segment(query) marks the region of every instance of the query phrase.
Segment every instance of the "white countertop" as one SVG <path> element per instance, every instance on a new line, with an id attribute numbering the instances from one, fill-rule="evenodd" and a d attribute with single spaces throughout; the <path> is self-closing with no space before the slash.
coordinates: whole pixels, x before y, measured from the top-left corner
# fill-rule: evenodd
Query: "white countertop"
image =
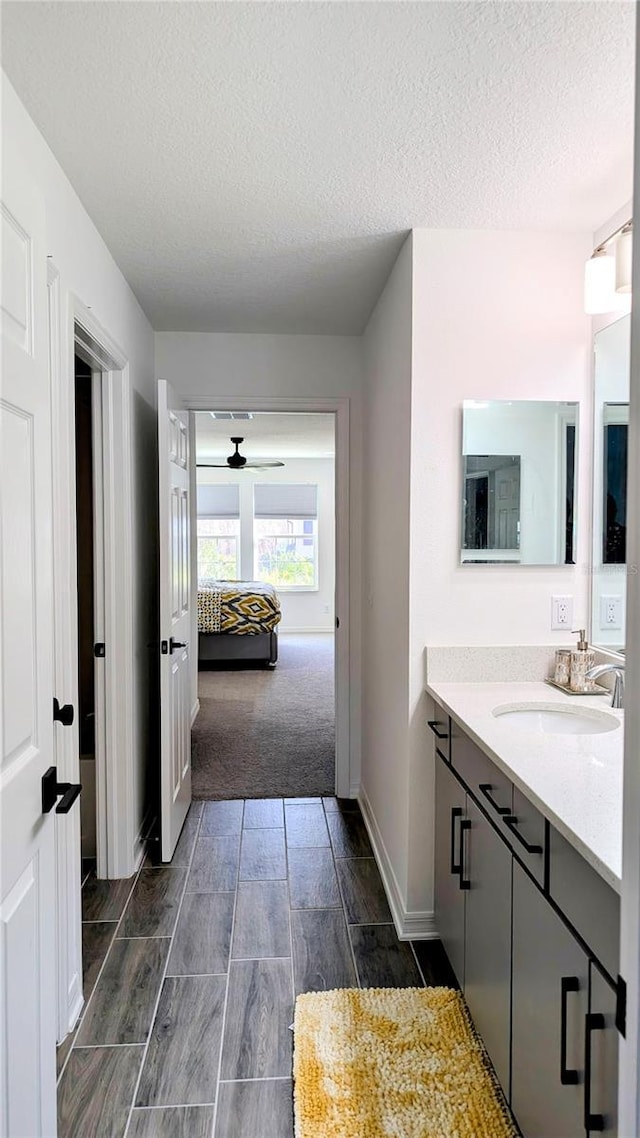
<path id="1" fill-rule="evenodd" d="M 614 889 L 620 892 L 622 861 L 623 712 L 611 709 L 605 696 L 571 697 L 541 682 L 505 683 L 434 682 L 426 685 L 427 691 L 556 828 Z M 526 703 L 531 701 L 570 704 L 578 710 L 589 707 L 609 711 L 620 721 L 620 729 L 593 735 L 544 734 L 508 723 L 492 715 L 493 708 L 504 703 Z"/>

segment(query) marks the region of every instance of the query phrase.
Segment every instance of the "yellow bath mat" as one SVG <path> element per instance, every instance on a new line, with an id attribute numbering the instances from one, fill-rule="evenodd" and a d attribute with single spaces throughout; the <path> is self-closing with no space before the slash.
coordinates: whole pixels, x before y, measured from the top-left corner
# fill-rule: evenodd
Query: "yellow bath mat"
<path id="1" fill-rule="evenodd" d="M 300 995 L 296 1001 L 294 1025 L 294 1082 L 296 1138 L 515 1138 L 517 1133 L 459 992 L 446 988 L 402 989 L 349 989 Z"/>

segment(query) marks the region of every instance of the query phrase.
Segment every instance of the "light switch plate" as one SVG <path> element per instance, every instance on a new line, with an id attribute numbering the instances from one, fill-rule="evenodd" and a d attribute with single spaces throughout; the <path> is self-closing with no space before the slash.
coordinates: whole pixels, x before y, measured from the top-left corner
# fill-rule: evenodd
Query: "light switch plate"
<path id="1" fill-rule="evenodd" d="M 569 595 L 552 595 L 551 600 L 551 630 L 571 630 L 573 626 L 573 596 Z"/>

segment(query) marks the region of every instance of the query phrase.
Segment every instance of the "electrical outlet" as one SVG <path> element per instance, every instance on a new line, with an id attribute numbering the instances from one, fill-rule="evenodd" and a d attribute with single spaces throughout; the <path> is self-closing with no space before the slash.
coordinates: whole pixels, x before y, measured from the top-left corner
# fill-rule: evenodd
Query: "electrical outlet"
<path id="1" fill-rule="evenodd" d="M 323 610 L 324 614 L 329 614 L 330 610 L 330 606 L 327 604 L 326 603 L 323 607 Z"/>
<path id="2" fill-rule="evenodd" d="M 551 598 L 551 630 L 557 630 L 572 629 L 573 625 L 573 596 L 565 596 L 553 595 Z"/>
<path id="3" fill-rule="evenodd" d="M 603 595 L 600 599 L 600 627 L 603 629 L 618 630 L 622 630 L 622 596 L 618 595 Z"/>

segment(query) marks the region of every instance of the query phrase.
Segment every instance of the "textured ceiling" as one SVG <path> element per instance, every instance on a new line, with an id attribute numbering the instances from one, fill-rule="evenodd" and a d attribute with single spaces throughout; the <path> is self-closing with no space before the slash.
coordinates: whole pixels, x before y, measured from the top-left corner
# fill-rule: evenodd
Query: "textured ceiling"
<path id="1" fill-rule="evenodd" d="M 86 206 L 156 329 L 344 333 L 360 333 L 407 231 L 411 227 L 595 229 L 631 195 L 634 5 L 628 2 L 345 3 L 143 2 L 34 2 L 3 3 L 3 66 Z"/>
<path id="2" fill-rule="evenodd" d="M 214 420 L 208 412 L 196 412 L 196 451 L 198 459 L 224 460 L 234 449 L 230 441 L 231 436 L 243 437 L 246 441 L 239 449 L 246 457 L 254 459 L 332 457 L 335 453 L 335 424 L 333 414 L 271 413 L 257 412 L 251 420 L 237 421 Z"/>

